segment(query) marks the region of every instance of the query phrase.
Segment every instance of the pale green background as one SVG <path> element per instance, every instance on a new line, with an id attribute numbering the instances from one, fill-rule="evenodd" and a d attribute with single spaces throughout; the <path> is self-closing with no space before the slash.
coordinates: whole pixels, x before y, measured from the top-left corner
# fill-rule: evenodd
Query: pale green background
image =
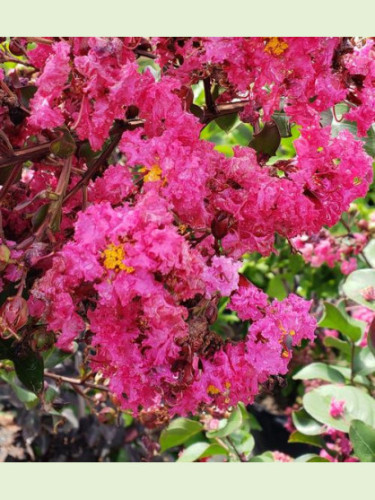
<path id="1" fill-rule="evenodd" d="M 0 498 L 8 500 L 110 500 L 114 499 L 139 500 L 219 500 L 223 499 L 300 500 L 343 500 L 374 496 L 375 464 L 145 464 L 114 463 L 110 464 L 28 464 L 0 464 Z M 138 36 L 142 35 L 163 36 L 268 36 L 283 35 L 300 36 L 355 35 L 368 36 L 375 35 L 375 1 L 313 0 L 232 0 L 228 1 L 196 0 L 132 0 L 103 0 L 99 2 L 84 0 L 9 0 L 1 2 L 0 21 L 0 35 L 37 36 L 61 35 L 66 36 Z"/>

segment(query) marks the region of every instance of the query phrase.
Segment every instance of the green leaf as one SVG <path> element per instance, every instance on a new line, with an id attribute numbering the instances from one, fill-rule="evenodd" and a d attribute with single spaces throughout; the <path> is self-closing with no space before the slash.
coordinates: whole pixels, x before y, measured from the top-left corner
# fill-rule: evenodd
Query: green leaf
<path id="1" fill-rule="evenodd" d="M 368 131 L 367 136 L 365 140 L 365 144 L 364 148 L 367 153 L 374 158 L 375 156 L 375 134 L 374 125 L 372 125 Z"/>
<path id="2" fill-rule="evenodd" d="M 30 351 L 22 355 L 13 358 L 14 365 L 17 376 L 26 388 L 32 391 L 36 394 L 40 394 L 43 390 L 44 376 L 44 366 L 43 359 L 40 354 Z"/>
<path id="3" fill-rule="evenodd" d="M 348 316 L 348 315 L 333 305 L 325 301 L 325 309 L 324 314 L 322 318 L 318 324 L 318 326 L 327 328 L 332 329 L 339 330 L 343 334 L 350 340 L 354 342 L 358 341 L 361 338 L 365 324 Z"/>
<path id="4" fill-rule="evenodd" d="M 207 438 L 211 439 L 212 438 L 220 438 L 225 437 L 236 431 L 236 430 L 240 428 L 243 422 L 243 418 L 241 410 L 238 406 L 234 410 L 227 421 L 226 425 L 222 428 L 214 431 L 210 431 L 206 433 Z"/>
<path id="5" fill-rule="evenodd" d="M 332 347 L 337 349 L 347 356 L 351 356 L 351 348 L 350 344 L 346 341 L 341 340 L 334 337 L 325 337 L 323 340 L 323 344 L 327 347 Z"/>
<path id="6" fill-rule="evenodd" d="M 340 383 L 345 383 L 345 377 L 338 371 L 333 366 L 318 362 L 307 365 L 296 373 L 293 377 L 293 379 L 298 380 L 302 380 L 319 379 L 331 382 Z"/>
<path id="7" fill-rule="evenodd" d="M 363 269 L 355 271 L 348 276 L 343 286 L 343 290 L 346 295 L 355 302 L 365 306 L 375 311 L 375 301 L 369 301 L 365 299 L 361 293 L 364 290 L 369 287 L 375 287 L 375 269 Z"/>
<path id="8" fill-rule="evenodd" d="M 202 442 L 196 442 L 185 449 L 182 453 L 177 460 L 177 462 L 193 462 L 197 460 L 215 455 L 228 455 L 228 450 L 222 446 L 218 444 L 214 443 Z"/>
<path id="9" fill-rule="evenodd" d="M 225 156 L 229 157 L 233 157 L 234 153 L 233 151 L 233 147 L 229 145 L 225 144 L 218 144 L 213 148 L 217 151 L 224 154 Z"/>
<path id="10" fill-rule="evenodd" d="M 292 136 L 291 131 L 289 118 L 286 113 L 285 113 L 281 111 L 275 111 L 272 116 L 272 118 L 276 124 L 281 138 L 285 138 L 290 137 Z"/>
<path id="11" fill-rule="evenodd" d="M 190 107 L 190 112 L 194 115 L 200 119 L 201 119 L 203 115 L 203 111 L 201 107 L 195 104 L 192 104 Z"/>
<path id="12" fill-rule="evenodd" d="M 122 414 L 123 424 L 125 428 L 126 428 L 133 424 L 134 419 L 132 415 L 128 412 L 124 411 Z"/>
<path id="13" fill-rule="evenodd" d="M 339 366 L 336 365 L 335 368 L 338 371 L 342 374 L 346 381 L 348 383 L 351 379 L 351 370 L 349 367 Z M 361 374 L 355 374 L 353 381 L 360 384 L 367 386 L 371 385 L 369 381 L 366 377 Z"/>
<path id="14" fill-rule="evenodd" d="M 60 127 L 54 130 L 59 133 L 59 137 L 52 142 L 50 146 L 50 151 L 56 156 L 62 158 L 67 158 L 75 153 L 76 149 L 76 144 L 67 127 Z"/>
<path id="15" fill-rule="evenodd" d="M 235 446 L 237 451 L 241 454 L 248 455 L 251 453 L 255 445 L 255 441 L 253 436 L 248 431 L 243 429 L 240 429 L 231 434 L 231 439 Z"/>
<path id="16" fill-rule="evenodd" d="M 321 436 L 313 435 L 306 435 L 298 431 L 294 431 L 290 436 L 288 442 L 291 443 L 301 443 L 308 444 L 312 446 L 320 447 L 324 447 L 325 444 L 323 439 Z"/>
<path id="17" fill-rule="evenodd" d="M 375 318 L 374 318 L 371 323 L 369 328 L 367 340 L 368 347 L 372 354 L 375 356 Z"/>
<path id="18" fill-rule="evenodd" d="M 257 430 L 261 432 L 262 428 L 255 416 L 247 410 L 245 405 L 243 402 L 239 402 L 238 405 L 239 409 L 241 410 L 243 422 L 242 426 L 248 426 L 248 430 Z"/>
<path id="19" fill-rule="evenodd" d="M 11 348 L 13 341 L 13 339 L 9 339 L 5 340 L 1 338 L 0 339 L 0 360 L 5 359 L 12 359 L 12 348 Z"/>
<path id="20" fill-rule="evenodd" d="M 249 462 L 273 462 L 275 461 L 273 456 L 271 452 L 264 452 L 263 454 L 255 456 L 249 459 Z"/>
<path id="21" fill-rule="evenodd" d="M 250 413 L 248 413 L 249 418 L 249 422 L 250 428 L 252 431 L 262 431 L 262 428 L 258 421 L 254 415 Z"/>
<path id="22" fill-rule="evenodd" d="M 364 249 L 363 252 L 365 256 L 373 268 L 374 266 L 375 268 L 375 239 L 372 239 Z"/>
<path id="23" fill-rule="evenodd" d="M 302 409 L 292 413 L 292 419 L 295 426 L 298 431 L 303 434 L 310 436 L 322 434 L 324 430 L 323 426 L 309 415 L 304 409 Z"/>
<path id="24" fill-rule="evenodd" d="M 359 420 L 353 420 L 350 427 L 349 434 L 350 439 L 354 449 L 355 455 L 359 458 L 361 462 L 375 462 L 375 428 L 370 426 Z"/>
<path id="25" fill-rule="evenodd" d="M 263 153 L 271 157 L 275 154 L 280 144 L 280 134 L 277 125 L 273 122 L 267 122 L 262 129 L 258 134 L 254 134 L 252 139 L 248 146 L 254 149 L 259 153 Z"/>
<path id="26" fill-rule="evenodd" d="M 164 429 L 161 434 L 160 440 L 161 450 L 162 452 L 172 447 L 177 446 L 184 443 L 190 438 L 201 431 L 204 425 L 196 421 L 184 418 L 177 418 L 171 422 L 167 429 Z"/>
<path id="27" fill-rule="evenodd" d="M 12 361 L 18 378 L 26 388 L 37 394 L 43 391 L 44 375 L 44 366 L 43 359 L 40 354 L 33 351 L 28 347 L 20 343 L 15 343 L 13 339 L 6 340 L 0 339 L 0 359 L 8 359 Z"/>
<path id="28" fill-rule="evenodd" d="M 33 215 L 31 221 L 34 231 L 38 229 L 44 221 L 46 218 L 50 205 L 50 203 L 46 203 L 38 208 L 36 212 Z"/>
<path id="29" fill-rule="evenodd" d="M 269 281 L 268 286 L 266 292 L 270 297 L 275 298 L 279 300 L 282 300 L 287 297 L 288 294 L 284 284 L 280 275 L 276 275 Z"/>
<path id="30" fill-rule="evenodd" d="M 217 124 L 221 129 L 227 133 L 229 133 L 232 128 L 233 128 L 237 121 L 237 113 L 234 113 L 226 115 L 220 117 L 215 120 Z"/>
<path id="31" fill-rule="evenodd" d="M 306 411 L 316 420 L 333 428 L 348 433 L 351 420 L 357 419 L 373 426 L 375 425 L 375 400 L 358 388 L 350 386 L 342 386 L 334 384 L 324 385 L 305 394 L 303 398 L 303 405 Z M 345 401 L 344 413 L 342 417 L 334 418 L 329 413 L 332 398 Z"/>
<path id="32" fill-rule="evenodd" d="M 0 378 L 6 382 L 12 389 L 19 400 L 25 405 L 27 409 L 31 409 L 37 405 L 39 401 L 38 397 L 32 392 L 25 389 L 19 386 L 14 380 L 14 372 L 10 374 L 6 374 L 4 373 L 0 373 Z"/>
<path id="33" fill-rule="evenodd" d="M 308 453 L 310 454 L 305 454 L 300 456 L 295 459 L 295 462 L 309 463 L 314 462 L 329 462 L 329 460 L 318 455 Z"/>
<path id="34" fill-rule="evenodd" d="M 55 347 L 52 348 L 44 353 L 43 354 L 44 361 L 44 365 L 46 369 L 50 369 L 62 363 L 69 357 L 73 355 L 76 351 L 78 347 L 78 343 L 74 342 L 74 348 L 72 352 L 68 352 L 62 351 Z"/>
<path id="35" fill-rule="evenodd" d="M 365 376 L 371 374 L 375 372 L 375 358 L 371 351 L 370 351 L 369 347 L 360 348 L 356 346 L 353 365 L 355 374 Z"/>

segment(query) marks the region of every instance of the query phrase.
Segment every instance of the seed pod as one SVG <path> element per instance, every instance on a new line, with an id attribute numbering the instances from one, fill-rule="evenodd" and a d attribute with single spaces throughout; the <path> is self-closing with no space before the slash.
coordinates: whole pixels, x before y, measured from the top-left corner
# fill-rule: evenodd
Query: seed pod
<path id="1" fill-rule="evenodd" d="M 137 117 L 139 113 L 139 111 L 138 107 L 134 105 L 129 105 L 126 112 L 126 117 L 128 120 L 133 119 Z"/>
<path id="2" fill-rule="evenodd" d="M 220 240 L 228 234 L 232 221 L 232 215 L 224 211 L 220 211 L 213 220 L 211 224 L 211 230 L 213 235 L 215 239 Z"/>
<path id="3" fill-rule="evenodd" d="M 217 307 L 212 304 L 209 304 L 205 312 L 206 319 L 207 319 L 209 324 L 211 324 L 215 323 L 216 320 L 218 315 Z"/>

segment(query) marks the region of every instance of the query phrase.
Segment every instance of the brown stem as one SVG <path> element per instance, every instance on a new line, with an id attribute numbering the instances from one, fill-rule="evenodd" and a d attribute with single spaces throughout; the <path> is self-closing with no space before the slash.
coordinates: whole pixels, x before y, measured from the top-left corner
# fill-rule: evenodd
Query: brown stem
<path id="1" fill-rule="evenodd" d="M 27 41 L 30 42 L 38 43 L 48 45 L 53 45 L 54 42 L 55 44 L 54 40 L 47 39 L 42 37 L 27 37 Z"/>
<path id="2" fill-rule="evenodd" d="M 30 160 L 34 160 L 44 156 L 50 153 L 50 146 L 52 141 L 38 145 L 24 148 L 15 151 L 10 155 L 4 156 L 0 156 L 0 168 L 4 168 L 15 164 L 19 162 L 25 162 Z"/>
<path id="3" fill-rule="evenodd" d="M 215 105 L 211 91 L 211 82 L 209 77 L 208 77 L 203 80 L 205 96 L 206 105 L 209 112 L 213 114 L 216 114 L 216 110 Z"/>
<path id="4" fill-rule="evenodd" d="M 0 192 L 0 204 L 2 200 L 3 200 L 7 193 L 9 189 L 16 179 L 21 169 L 22 169 L 23 164 L 22 162 L 17 164 L 16 164 L 9 175 Z"/>
<path id="5" fill-rule="evenodd" d="M 53 379 L 61 383 L 67 383 L 74 386 L 84 386 L 89 388 L 103 391 L 108 392 L 110 392 L 109 388 L 105 386 L 78 379 L 61 375 L 55 374 L 46 370 L 45 369 L 44 374 L 45 377 Z"/>
<path id="6" fill-rule="evenodd" d="M 242 101 L 217 104 L 215 107 L 215 112 L 213 113 L 208 110 L 208 108 L 204 110 L 202 116 L 200 120 L 202 124 L 207 124 L 211 121 L 219 117 L 234 113 L 241 112 L 249 101 L 247 100 L 242 100 Z"/>
<path id="7" fill-rule="evenodd" d="M 63 202 L 63 198 L 65 194 L 67 187 L 69 183 L 72 164 L 72 158 L 71 156 L 65 160 L 58 182 L 55 192 L 58 198 L 57 200 L 51 202 L 45 219 L 41 225 L 35 233 L 34 238 L 38 240 L 42 239 L 46 231 L 51 228 L 54 223 L 59 215 Z"/>
<path id="8" fill-rule="evenodd" d="M 3 80 L 0 80 L 0 86 L 5 93 L 9 95 L 8 96 L 14 99 L 18 102 L 18 100 L 16 94 L 13 93 L 8 86 Z"/>
<path id="9" fill-rule="evenodd" d="M 226 437 L 226 438 L 235 453 L 235 454 L 240 461 L 243 462 L 247 462 L 247 461 L 243 456 L 241 453 L 239 453 L 231 437 L 229 436 Z"/>
<path id="10" fill-rule="evenodd" d="M 158 58 L 156 57 L 158 56 L 146 50 L 138 49 L 136 49 L 135 48 L 134 53 L 140 56 L 146 57 L 154 60 L 154 59 Z"/>
<path id="11" fill-rule="evenodd" d="M 109 145 L 102 153 L 99 157 L 93 164 L 85 173 L 75 186 L 67 193 L 63 201 L 65 202 L 81 189 L 82 187 L 86 185 L 96 172 L 105 162 L 110 156 L 118 144 L 121 138 L 123 131 L 116 133 L 113 137 L 111 142 Z"/>

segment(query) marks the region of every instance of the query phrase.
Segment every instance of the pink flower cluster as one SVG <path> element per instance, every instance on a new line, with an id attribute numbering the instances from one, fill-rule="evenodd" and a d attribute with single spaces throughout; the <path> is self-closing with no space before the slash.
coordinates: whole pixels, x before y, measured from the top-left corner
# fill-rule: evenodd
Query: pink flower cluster
<path id="1" fill-rule="evenodd" d="M 239 275 L 243 253 L 256 251 L 266 256 L 274 250 L 275 233 L 288 238 L 319 233 L 323 225 L 334 225 L 353 200 L 365 195 L 372 180 L 372 159 L 364 152 L 363 143 L 346 130 L 333 137 L 331 126 L 321 126 L 321 113 L 345 99 L 352 104 L 350 119 L 357 119 L 361 134 L 372 120 L 370 100 L 374 55 L 371 41 L 361 47 L 352 40 L 333 38 L 174 38 L 40 38 L 32 49 L 23 38 L 25 71 L 16 68 L 0 72 L 2 84 L 0 119 L 3 135 L 0 141 L 0 155 L 5 164 L 13 147 L 28 160 L 19 178 L 2 185 L 2 222 L 6 240 L 14 242 L 16 264 L 8 265 L 6 280 L 20 281 L 21 288 L 29 286 L 28 310 L 35 323 L 45 321 L 49 329 L 58 334 L 58 347 L 69 350 L 73 341 L 82 338 L 95 350 L 91 366 L 110 379 L 110 387 L 125 408 L 138 409 L 164 408 L 170 414 L 194 411 L 207 403 L 222 407 L 252 401 L 259 387 L 272 374 L 286 374 L 292 348 L 304 339 L 312 339 L 316 322 L 309 314 L 310 303 L 292 294 L 283 301 L 269 301 L 266 295 Z M 221 105 L 239 106 L 241 120 L 251 123 L 255 137 L 272 123 L 274 111 L 283 111 L 290 121 L 300 126 L 300 136 L 295 142 L 295 158 L 268 164 L 269 154 L 236 145 L 231 158 L 217 151 L 214 144 L 199 138 L 203 127 L 218 115 Z M 213 329 L 220 297 L 230 297 L 228 307 L 250 325 L 245 339 L 227 340 Z M 192 85 L 201 83 L 206 87 L 206 105 L 197 111 Z M 160 66 L 143 69 L 138 54 L 148 54 Z M 358 240 L 354 251 L 335 250 L 335 254 L 355 255 L 362 242 Z M 328 251 L 319 248 L 318 261 L 332 259 Z M 354 267 L 354 260 L 344 265 L 345 273 Z M 304 252 L 303 240 L 295 240 Z"/>
<path id="2" fill-rule="evenodd" d="M 362 252 L 368 241 L 368 236 L 363 233 L 355 233 L 349 236 L 334 236 L 326 229 L 321 229 L 319 233 L 310 236 L 304 235 L 293 238 L 292 241 L 293 246 L 302 256 L 305 261 L 310 263 L 314 267 L 320 267 L 323 263 L 332 268 L 338 263 L 341 264 L 340 268 L 342 273 L 346 275 L 349 274 L 357 268 L 357 261 L 354 256 Z"/>
<path id="3" fill-rule="evenodd" d="M 312 339 L 316 323 L 309 315 L 310 303 L 292 294 L 283 301 L 268 302 L 265 294 L 249 285 L 263 299 L 245 341 L 236 343 L 225 342 L 209 328 L 216 297 L 233 295 L 233 301 L 243 312 L 254 307 L 251 295 L 242 293 L 244 287 L 238 285 L 240 263 L 224 256 L 205 260 L 199 251 L 191 247 L 172 222 L 173 218 L 167 205 L 151 190 L 133 207 L 125 204 L 115 209 L 107 202 L 93 204 L 77 218 L 74 238 L 54 259 L 52 268 L 35 285 L 31 301 L 38 314 L 44 318 L 51 330 L 60 331 L 58 347 L 69 350 L 72 341 L 86 331 L 92 334 L 91 345 L 97 350 L 91 365 L 111 379 L 110 387 L 125 407 L 138 411 L 140 404 L 147 409 L 163 405 L 172 413 L 185 413 L 196 410 L 200 404 L 213 402 L 222 407 L 242 401 L 251 402 L 261 383 L 274 373 L 286 373 L 292 347 L 305 338 Z M 83 301 L 88 302 L 86 322 L 82 317 Z"/>

